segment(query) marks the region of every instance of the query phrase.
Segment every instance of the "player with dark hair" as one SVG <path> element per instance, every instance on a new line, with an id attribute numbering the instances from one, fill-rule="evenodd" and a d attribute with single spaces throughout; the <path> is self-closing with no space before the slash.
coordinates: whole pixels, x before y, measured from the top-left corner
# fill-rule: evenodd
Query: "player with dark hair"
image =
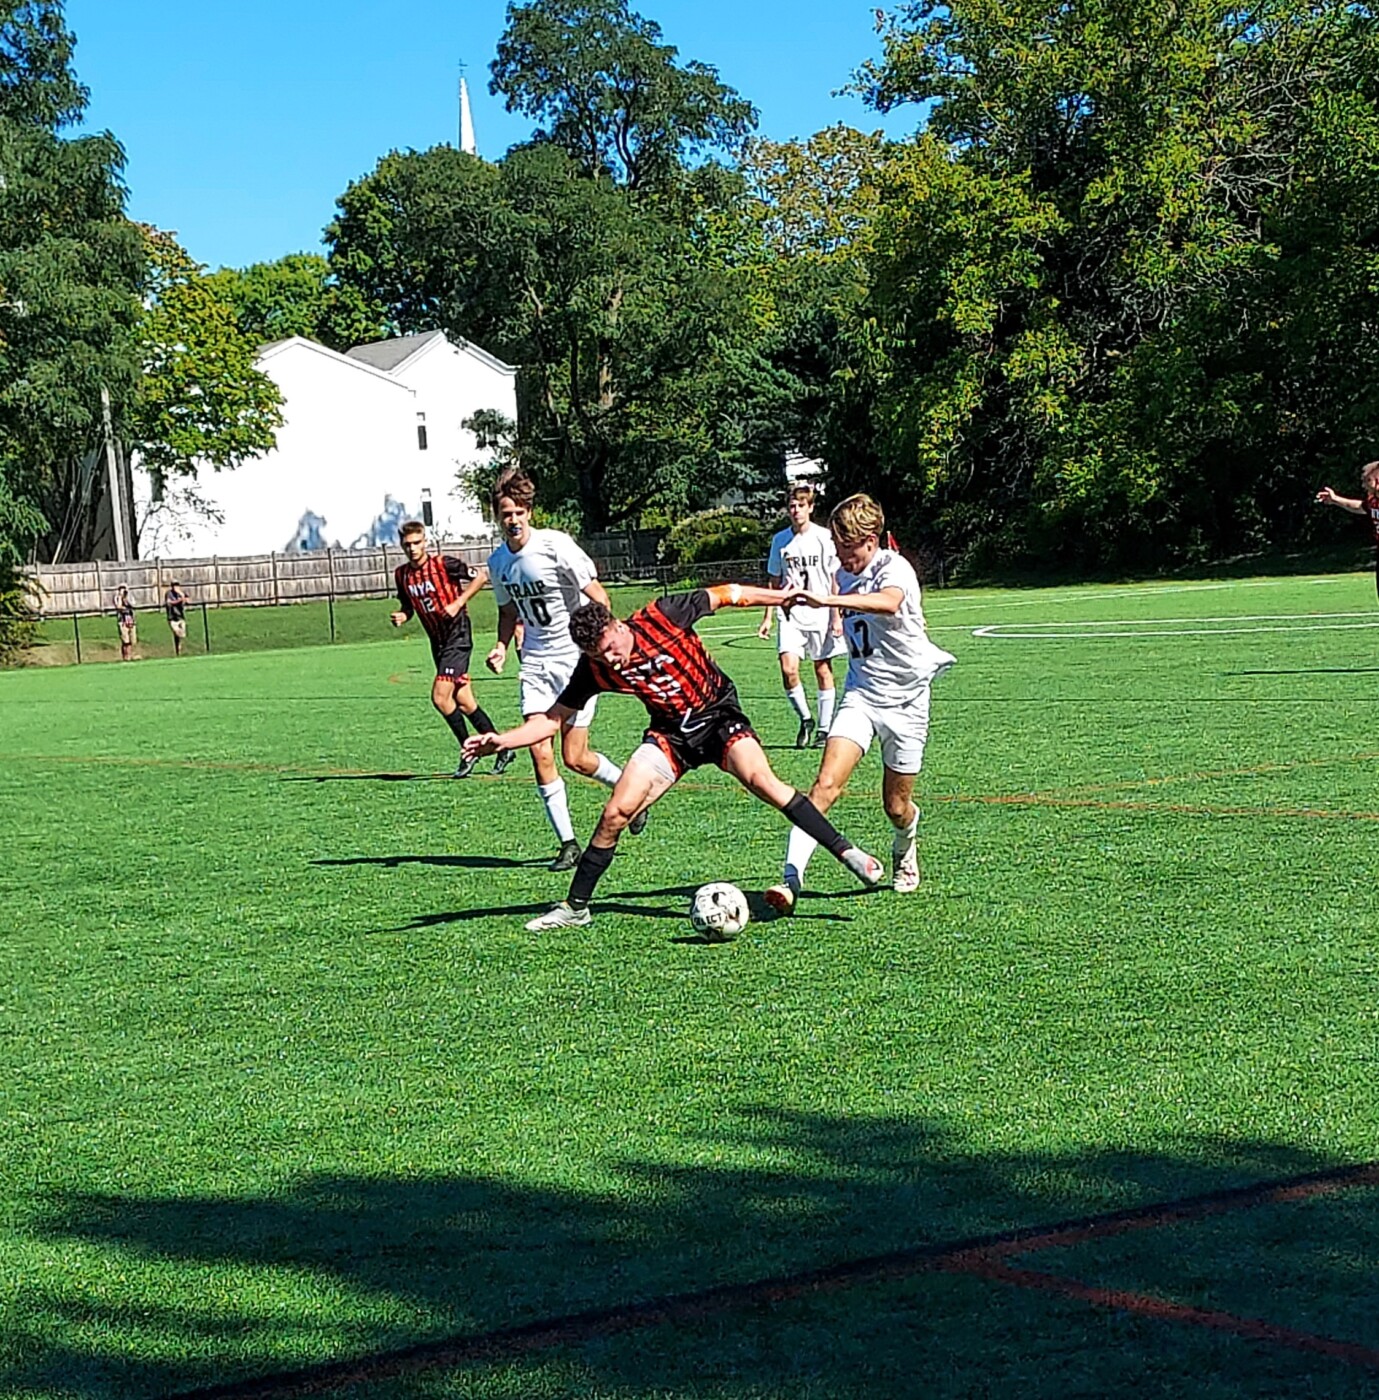
<path id="1" fill-rule="evenodd" d="M 525 472 L 516 467 L 505 470 L 494 485 L 491 502 L 505 539 L 489 556 L 488 568 L 499 613 L 497 642 L 485 662 L 496 674 L 504 668 L 509 645 L 520 628 L 520 707 L 524 717 L 545 713 L 561 693 L 575 669 L 580 654 L 569 634 L 570 615 L 588 599 L 607 605 L 608 596 L 597 576 L 596 566 L 579 544 L 564 531 L 534 527 L 535 484 Z M 554 870 L 572 870 L 581 856 L 569 810 L 565 784 L 556 767 L 551 735 L 530 745 L 538 791 L 560 847 L 550 866 Z M 623 770 L 590 746 L 588 732 L 596 707 L 592 696 L 560 725 L 561 755 L 566 767 L 611 788 L 615 786 Z M 646 822 L 643 816 L 632 830 L 636 834 Z"/>
<path id="2" fill-rule="evenodd" d="M 640 746 L 631 756 L 576 867 L 567 900 L 525 925 L 532 931 L 587 925 L 592 917 L 588 906 L 598 881 L 611 862 L 622 830 L 653 804 L 687 771 L 712 762 L 736 778 L 747 790 L 778 809 L 832 853 L 867 885 L 876 885 L 883 875 L 881 864 L 846 840 L 804 796 L 776 776 L 740 704 L 735 686 L 711 658 L 693 627 L 722 606 L 763 607 L 790 602 L 783 593 L 731 583 L 659 598 L 621 621 L 604 604 L 591 601 L 572 615 L 568 630 L 582 656 L 556 703 L 509 732 L 472 736 L 465 751 L 474 755 L 526 747 L 550 738 L 578 709 L 602 690 L 635 695 L 645 706 L 651 719 Z"/>
<path id="3" fill-rule="evenodd" d="M 399 607 L 389 618 L 394 626 L 402 626 L 414 615 L 419 618 L 430 640 L 435 666 L 431 700 L 462 747 L 468 735 L 466 716 L 478 732 L 492 732 L 496 726 L 478 702 L 471 688 L 469 670 L 472 648 L 472 629 L 466 606 L 487 580 L 487 570 L 471 568 L 462 558 L 428 553 L 426 526 L 417 520 L 403 523 L 398 535 L 407 560 L 394 571 Z M 463 779 L 471 776 L 477 761 L 462 754 L 454 776 Z M 499 756 L 494 772 L 501 772 L 512 759 Z"/>

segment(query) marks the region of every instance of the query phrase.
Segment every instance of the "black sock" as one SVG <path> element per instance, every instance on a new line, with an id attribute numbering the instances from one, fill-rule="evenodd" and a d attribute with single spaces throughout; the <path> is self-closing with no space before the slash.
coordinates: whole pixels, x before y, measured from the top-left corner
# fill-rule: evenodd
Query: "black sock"
<path id="1" fill-rule="evenodd" d="M 465 716 L 458 707 L 444 718 L 459 744 L 463 745 L 468 735 L 468 731 Z"/>
<path id="2" fill-rule="evenodd" d="M 581 909 L 587 906 L 598 882 L 612 861 L 616 847 L 598 847 L 590 844 L 584 850 L 574 872 L 567 900 L 572 908 Z"/>
<path id="3" fill-rule="evenodd" d="M 476 732 L 482 734 L 496 732 L 497 727 L 483 708 L 477 706 L 468 717 Z"/>
<path id="4" fill-rule="evenodd" d="M 852 845 L 812 803 L 806 796 L 797 791 L 781 810 L 790 821 L 810 836 L 837 858 Z"/>

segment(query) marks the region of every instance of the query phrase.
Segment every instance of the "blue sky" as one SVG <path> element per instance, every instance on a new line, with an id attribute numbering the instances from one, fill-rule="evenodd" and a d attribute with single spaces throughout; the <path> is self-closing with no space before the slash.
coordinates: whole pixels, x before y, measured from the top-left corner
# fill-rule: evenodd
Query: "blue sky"
<path id="1" fill-rule="evenodd" d="M 130 216 L 176 231 L 190 254 L 208 266 L 239 265 L 317 249 L 338 195 L 389 150 L 426 147 L 456 139 L 458 62 L 466 61 L 480 153 L 494 158 L 531 131 L 527 120 L 508 115 L 488 90 L 488 67 L 504 23 L 506 0 L 334 0 L 331 5 L 294 0 L 239 0 L 234 6 L 171 3 L 167 0 L 66 0 L 66 20 L 77 37 L 76 70 L 92 94 L 86 125 L 111 130 L 126 149 Z M 916 127 L 914 109 L 882 119 L 854 98 L 833 98 L 858 64 L 879 52 L 873 6 L 853 0 L 746 0 L 649 0 L 633 7 L 657 22 L 683 58 L 705 61 L 761 111 L 760 132 L 777 139 L 802 136 L 839 121 L 900 136 Z"/>

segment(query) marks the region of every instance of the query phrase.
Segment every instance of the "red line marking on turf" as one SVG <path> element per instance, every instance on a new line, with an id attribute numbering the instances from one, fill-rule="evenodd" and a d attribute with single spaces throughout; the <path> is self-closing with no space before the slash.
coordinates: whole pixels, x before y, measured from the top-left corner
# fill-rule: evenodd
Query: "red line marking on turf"
<path id="1" fill-rule="evenodd" d="M 1379 1161 L 1329 1169 L 1274 1182 L 1261 1183 L 1044 1226 L 1026 1227 L 968 1241 L 929 1244 L 779 1277 L 611 1307 L 465 1337 L 455 1337 L 250 1380 L 179 1392 L 180 1400 L 285 1400 L 424 1371 L 454 1369 L 470 1363 L 502 1361 L 652 1326 L 713 1316 L 930 1272 L 958 1273 L 1057 1292 L 1098 1305 L 1208 1327 L 1240 1336 L 1319 1353 L 1379 1370 L 1379 1353 L 1360 1346 L 1132 1293 L 1121 1293 L 1002 1264 L 1006 1256 L 1283 1201 L 1299 1200 L 1356 1186 L 1379 1184 Z"/>
<path id="2" fill-rule="evenodd" d="M 1379 1350 L 1258 1320 L 1179 1303 L 1153 1295 L 1103 1288 L 1040 1272 L 973 1260 L 963 1263 L 951 1261 L 939 1267 L 947 1271 L 1076 1299 L 1100 1308 L 1133 1313 L 1156 1320 L 1201 1327 L 1243 1338 L 1316 1354 L 1379 1370 Z"/>

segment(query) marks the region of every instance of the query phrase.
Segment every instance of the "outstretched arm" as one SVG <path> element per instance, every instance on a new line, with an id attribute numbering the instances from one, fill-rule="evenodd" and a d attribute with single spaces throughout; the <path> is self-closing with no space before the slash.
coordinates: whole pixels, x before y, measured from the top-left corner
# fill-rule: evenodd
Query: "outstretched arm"
<path id="1" fill-rule="evenodd" d="M 819 594 L 804 592 L 794 594 L 791 598 L 792 603 L 813 607 L 832 608 L 844 608 L 852 613 L 894 614 L 899 611 L 904 601 L 904 591 L 896 586 L 865 594 Z"/>
<path id="2" fill-rule="evenodd" d="M 715 612 L 721 607 L 789 607 L 796 599 L 796 595 L 778 590 L 734 583 L 725 583 L 711 586 L 705 589 L 710 601 L 710 611 Z"/>
<path id="3" fill-rule="evenodd" d="M 530 716 L 520 725 L 510 730 L 471 735 L 465 742 L 464 751 L 467 758 L 481 756 L 485 754 L 530 747 L 554 736 L 576 711 L 557 703 L 543 714 Z"/>
<path id="4" fill-rule="evenodd" d="M 1314 500 L 1318 503 L 1337 506 L 1351 513 L 1364 514 L 1366 510 L 1364 501 L 1359 499 L 1342 497 L 1329 486 L 1325 486 L 1317 494 Z"/>

